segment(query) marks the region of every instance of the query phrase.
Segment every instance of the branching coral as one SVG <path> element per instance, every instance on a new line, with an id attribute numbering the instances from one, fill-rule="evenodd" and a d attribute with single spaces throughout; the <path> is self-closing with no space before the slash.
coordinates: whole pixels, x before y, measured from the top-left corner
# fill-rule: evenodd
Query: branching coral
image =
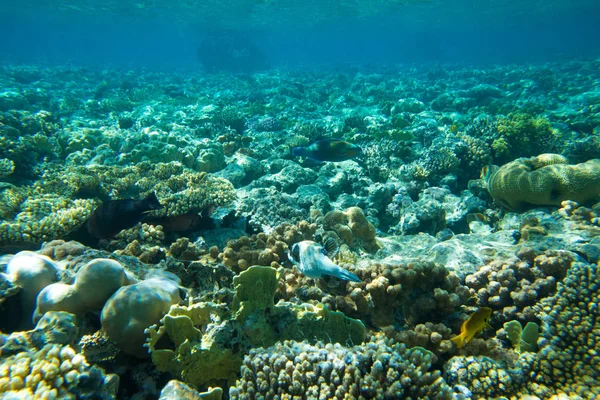
<path id="1" fill-rule="evenodd" d="M 117 167 L 101 166 L 89 167 L 49 168 L 45 171 L 43 180 L 36 182 L 33 187 L 22 187 L 6 189 L 0 192 L 1 205 L 0 214 L 5 220 L 0 223 L 0 244 L 26 243 L 37 244 L 45 240 L 66 237 L 68 233 L 81 226 L 98 204 L 98 202 L 87 198 L 93 197 L 104 198 L 108 196 L 115 198 L 140 198 L 154 191 L 164 208 L 155 212 L 156 216 L 175 216 L 212 209 L 232 202 L 236 196 L 234 188 L 227 180 L 188 170 L 178 163 L 162 164 L 141 163 L 132 167 Z M 147 238 L 152 233 L 142 233 L 143 237 L 135 238 L 142 240 Z M 75 199 L 78 197 L 86 197 L 86 199 Z"/>
<path id="2" fill-rule="evenodd" d="M 531 156 L 537 152 L 549 152 L 554 150 L 554 146 L 557 141 L 558 133 L 552 129 L 548 120 L 542 117 L 534 117 L 528 114 L 520 113 L 512 113 L 506 117 L 498 119 L 496 124 L 496 128 L 499 135 L 494 141 L 492 145 L 495 160 L 505 160 L 507 156 L 514 157 L 514 156 L 521 157 Z"/>
<path id="3" fill-rule="evenodd" d="M 256 397 L 277 398 L 333 398 L 390 399 L 396 398 L 431 399 L 452 399 L 452 391 L 440 375 L 439 371 L 430 371 L 433 355 L 424 349 L 407 349 L 405 345 L 396 343 L 381 337 L 374 337 L 370 342 L 348 348 L 338 344 L 324 344 L 320 341 L 314 345 L 290 341 L 280 342 L 271 348 L 253 350 L 245 357 L 241 372 L 241 377 L 231 389 L 229 394 L 232 399 L 251 399 Z"/>
<path id="4" fill-rule="evenodd" d="M 534 307 L 537 315 L 542 321 L 540 337 L 537 343 L 540 348 L 537 353 L 523 352 L 512 369 L 486 357 L 454 357 L 445 366 L 446 378 L 450 384 L 465 384 L 474 394 L 487 398 L 527 395 L 533 395 L 542 398 L 554 398 L 565 395 L 570 398 L 593 399 L 600 397 L 599 382 L 600 358 L 597 354 L 596 345 L 600 339 L 598 327 L 600 319 L 600 313 L 596 300 L 600 294 L 599 265 L 576 262 L 568 269 L 565 279 L 558 285 L 558 291 L 551 297 L 544 299 Z"/>
<path id="5" fill-rule="evenodd" d="M 505 261 L 494 261 L 483 267 L 473 274 L 467 275 L 465 283 L 470 289 L 471 295 L 476 296 L 478 306 L 488 306 L 500 312 L 494 312 L 494 317 L 497 322 L 505 322 L 515 319 L 525 322 L 537 320 L 532 307 L 543 298 L 551 296 L 555 293 L 557 282 L 564 277 L 574 260 L 574 255 L 567 252 L 548 251 L 539 255 L 530 248 L 521 248 L 516 255 L 521 259 L 513 259 Z"/>
<path id="6" fill-rule="evenodd" d="M 373 263 L 368 269 L 354 270 L 364 281 L 360 285 L 352 284 L 348 294 L 345 286 L 342 292 L 336 296 L 326 297 L 323 301 L 334 309 L 338 309 L 351 316 L 366 320 L 372 325 L 379 327 L 391 325 L 397 322 L 403 324 L 407 322 L 412 325 L 428 321 L 440 321 L 450 313 L 455 312 L 460 303 L 468 298 L 468 291 L 466 287 L 461 286 L 458 276 L 452 273 L 442 266 L 427 262 L 412 262 L 405 264 L 385 264 Z M 297 295 L 301 297 L 302 292 L 298 290 Z"/>
<path id="7" fill-rule="evenodd" d="M 249 237 L 245 236 L 235 240 L 229 241 L 218 257 L 223 264 L 238 271 L 247 269 L 249 266 L 256 265 L 269 266 L 273 263 L 282 263 L 287 260 L 287 252 L 291 244 L 304 240 L 312 239 L 316 230 L 316 226 L 305 221 L 302 221 L 294 225 L 285 223 L 278 226 L 269 234 L 263 233 L 256 234 Z"/>

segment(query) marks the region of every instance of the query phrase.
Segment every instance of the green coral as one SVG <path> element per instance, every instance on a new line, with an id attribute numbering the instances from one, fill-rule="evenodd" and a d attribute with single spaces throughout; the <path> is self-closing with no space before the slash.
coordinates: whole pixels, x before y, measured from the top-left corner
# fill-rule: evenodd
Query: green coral
<path id="1" fill-rule="evenodd" d="M 274 295 L 283 270 L 264 266 L 254 266 L 234 277 L 233 283 L 236 290 L 236 294 L 233 300 L 232 308 L 236 319 L 241 320 L 245 320 L 251 314 L 257 310 L 262 310 L 274 308 Z"/>
<path id="2" fill-rule="evenodd" d="M 71 196 L 84 192 L 91 197 L 104 197 L 109 194 L 111 198 L 141 198 L 154 191 L 164 208 L 154 215 L 178 215 L 228 204 L 235 199 L 235 190 L 229 181 L 209 175 L 204 172 L 196 172 L 186 168 L 179 162 L 159 163 L 142 162 L 133 166 L 124 167 L 112 166 L 70 167 L 65 169 L 59 168 L 46 171 L 44 175 L 44 186 L 45 190 L 57 193 L 65 193 Z"/>
<path id="3" fill-rule="evenodd" d="M 38 244 L 44 241 L 65 236 L 83 223 L 98 204 L 96 201 L 88 199 L 69 199 L 59 194 L 47 193 L 42 193 L 34 188 L 28 187 L 15 187 L 0 191 L 0 245 L 25 244 Z"/>
<path id="4" fill-rule="evenodd" d="M 173 306 L 170 311 L 161 321 L 160 327 L 154 325 L 146 330 L 148 337 L 147 343 L 153 362 L 159 371 L 168 371 L 180 377 L 186 382 L 198 387 L 209 385 L 218 385 L 224 382 L 232 382 L 236 376 L 242 361 L 241 355 L 230 348 L 225 347 L 226 343 L 219 342 L 214 332 L 222 333 L 218 328 L 213 331 L 206 331 L 210 323 L 218 324 L 224 311 L 221 308 L 211 303 L 198 303 L 187 307 Z M 173 349 L 156 348 L 157 342 L 166 334 L 173 343 Z"/>
<path id="5" fill-rule="evenodd" d="M 99 203 L 95 198 L 142 198 L 154 191 L 164 208 L 155 212 L 155 216 L 173 216 L 210 209 L 231 203 L 235 198 L 235 190 L 229 181 L 206 174 L 192 171 L 175 162 L 153 164 L 146 162 L 130 167 L 104 166 L 74 167 L 48 166 L 41 179 L 30 186 L 11 187 L 0 192 L 0 245 L 20 243 L 37 244 L 47 240 L 64 237 L 75 229 L 83 224 Z"/>
<path id="6" fill-rule="evenodd" d="M 497 120 L 496 128 L 500 137 L 494 141 L 495 146 L 493 146 L 495 160 L 502 160 L 508 157 L 519 157 L 530 156 L 538 152 L 548 152 L 554 150 L 554 146 L 559 134 L 552 129 L 549 121 L 543 117 L 535 117 L 529 114 L 523 113 L 512 113 L 507 116 Z"/>
<path id="7" fill-rule="evenodd" d="M 225 306 L 211 303 L 197 303 L 187 307 L 173 306 L 160 323 L 147 329 L 147 345 L 153 362 L 160 371 L 169 371 L 188 383 L 201 387 L 233 382 L 238 374 L 244 353 L 255 346 L 268 346 L 285 339 L 335 342 L 359 344 L 365 340 L 366 330 L 362 322 L 347 317 L 342 313 L 329 311 L 325 306 L 305 304 L 300 306 L 284 302 L 273 304 L 282 269 L 259 266 L 252 266 L 233 279 L 236 291 L 232 304 L 232 313 Z M 158 346 L 165 334 L 173 345 L 169 348 L 162 348 Z"/>
<path id="8" fill-rule="evenodd" d="M 518 353 L 524 352 L 533 352 L 537 351 L 537 340 L 539 336 L 539 327 L 537 323 L 533 322 L 528 322 L 524 329 L 519 321 L 514 320 L 505 323 L 504 328 L 511 342 Z"/>
<path id="9" fill-rule="evenodd" d="M 487 178 L 487 186 L 490 194 L 498 204 L 508 209 L 515 210 L 521 209 L 528 205 L 550 205 L 559 206 L 564 200 L 572 200 L 582 204 L 600 195 L 600 159 L 593 159 L 581 164 L 569 165 L 564 157 L 554 154 L 543 154 L 536 157 L 526 158 L 520 158 L 499 168 L 494 168 Z"/>

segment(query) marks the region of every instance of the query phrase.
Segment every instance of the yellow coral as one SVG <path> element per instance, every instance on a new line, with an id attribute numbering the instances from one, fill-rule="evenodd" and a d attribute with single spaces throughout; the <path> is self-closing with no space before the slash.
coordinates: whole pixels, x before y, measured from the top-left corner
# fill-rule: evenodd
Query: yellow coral
<path id="1" fill-rule="evenodd" d="M 527 205 L 552 205 L 559 206 L 565 199 L 583 203 L 592 199 L 600 194 L 600 159 L 595 159 L 576 165 L 568 165 L 561 155 L 544 154 L 537 157 L 527 158 L 520 158 L 501 167 L 490 175 L 487 182 L 490 195 L 503 207 L 513 210 L 520 209 Z"/>
<path id="2" fill-rule="evenodd" d="M 0 392 L 12 398 L 59 399 L 74 399 L 81 394 L 79 385 L 82 374 L 86 374 L 85 379 L 90 380 L 88 371 L 90 367 L 83 356 L 75 352 L 71 347 L 49 344 L 36 352 L 21 352 L 4 360 L 0 366 Z M 99 382 L 96 395 L 103 391 L 108 398 L 115 398 L 118 381 L 114 381 L 115 375 L 110 379 L 106 379 L 104 383 Z"/>
<path id="3" fill-rule="evenodd" d="M 328 213 L 323 217 L 323 228 L 327 231 L 332 231 L 340 239 L 351 248 L 361 248 L 369 252 L 376 252 L 380 247 L 376 238 L 376 229 L 366 218 L 363 211 L 358 207 L 351 207 L 342 212 L 335 210 Z"/>

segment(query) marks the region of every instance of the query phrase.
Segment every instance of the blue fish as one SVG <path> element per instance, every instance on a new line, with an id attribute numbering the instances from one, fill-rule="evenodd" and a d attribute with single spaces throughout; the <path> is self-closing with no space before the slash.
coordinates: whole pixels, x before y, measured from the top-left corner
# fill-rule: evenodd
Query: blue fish
<path id="1" fill-rule="evenodd" d="M 301 156 L 310 158 L 319 161 L 323 161 L 338 162 L 352 159 L 362 153 L 361 148 L 349 142 L 339 139 L 322 139 L 324 140 L 319 140 L 305 147 L 301 146 L 292 148 L 290 153 L 294 156 Z"/>

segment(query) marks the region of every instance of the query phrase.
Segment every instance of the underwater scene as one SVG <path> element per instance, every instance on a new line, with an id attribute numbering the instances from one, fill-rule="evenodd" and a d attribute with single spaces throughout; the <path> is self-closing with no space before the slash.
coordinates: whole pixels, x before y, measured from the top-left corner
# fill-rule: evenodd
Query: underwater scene
<path id="1" fill-rule="evenodd" d="M 596 0 L 170 0 L 25 0 L 0 2 L 0 399 L 162 400 L 447 399 L 599 399 L 600 393 L 600 3 Z"/>

